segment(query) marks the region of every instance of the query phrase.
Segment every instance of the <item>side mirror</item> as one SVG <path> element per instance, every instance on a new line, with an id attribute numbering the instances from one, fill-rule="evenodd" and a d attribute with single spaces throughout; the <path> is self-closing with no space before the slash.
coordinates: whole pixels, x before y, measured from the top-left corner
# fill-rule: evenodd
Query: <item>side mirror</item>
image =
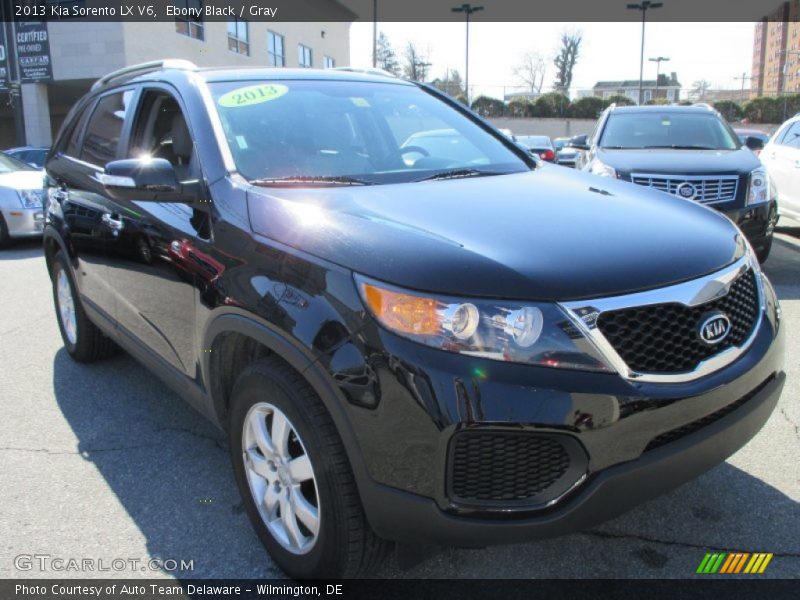
<path id="1" fill-rule="evenodd" d="M 763 150 L 764 146 L 764 142 L 760 138 L 752 136 L 747 136 L 745 140 L 745 144 L 750 150 L 755 151 L 759 151 Z"/>
<path id="2" fill-rule="evenodd" d="M 584 134 L 575 136 L 570 139 L 568 145 L 574 148 L 585 150 L 590 150 L 587 140 L 588 136 Z"/>
<path id="3" fill-rule="evenodd" d="M 178 181 L 174 166 L 164 158 L 141 158 L 112 161 L 106 164 L 105 173 L 97 173 L 97 179 L 112 197 L 122 199 L 144 201 L 187 202 L 192 201 L 183 192 L 182 186 Z"/>

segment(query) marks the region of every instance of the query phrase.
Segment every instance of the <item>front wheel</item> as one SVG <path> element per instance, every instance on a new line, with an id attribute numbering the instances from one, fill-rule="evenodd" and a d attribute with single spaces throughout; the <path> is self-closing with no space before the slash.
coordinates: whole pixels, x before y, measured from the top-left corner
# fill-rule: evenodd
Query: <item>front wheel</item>
<path id="1" fill-rule="evenodd" d="M 62 253 L 58 252 L 53 258 L 51 275 L 54 301 L 59 328 L 65 349 L 73 359 L 79 362 L 91 362 L 111 356 L 117 352 L 117 345 L 102 333 L 96 325 L 89 320 L 78 297 L 70 268 Z"/>
<path id="2" fill-rule="evenodd" d="M 772 236 L 771 235 L 760 249 L 756 251 L 756 256 L 759 262 L 759 263 L 763 264 L 768 258 L 770 254 L 773 242 Z"/>
<path id="3" fill-rule="evenodd" d="M 275 562 L 292 578 L 332 578 L 353 577 L 368 573 L 383 560 L 389 546 L 372 532 L 366 520 L 346 453 L 335 427 L 325 407 L 315 393 L 300 375 L 279 359 L 273 357 L 261 360 L 248 367 L 237 380 L 232 395 L 230 446 L 235 475 L 247 512 L 260 539 Z"/>

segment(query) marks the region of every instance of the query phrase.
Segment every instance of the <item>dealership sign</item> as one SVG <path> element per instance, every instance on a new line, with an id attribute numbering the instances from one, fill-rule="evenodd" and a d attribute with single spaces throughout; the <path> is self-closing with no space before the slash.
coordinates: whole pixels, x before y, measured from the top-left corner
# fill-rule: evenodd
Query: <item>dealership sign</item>
<path id="1" fill-rule="evenodd" d="M 15 26 L 16 32 L 16 45 L 19 69 L 20 83 L 26 83 L 48 81 L 52 80 L 52 70 L 48 30 L 46 22 L 17 22 Z"/>
<path id="2" fill-rule="evenodd" d="M 5 23 L 0 23 L 0 90 L 4 90 L 8 89 L 9 79 L 7 56 L 7 48 L 5 27 Z"/>

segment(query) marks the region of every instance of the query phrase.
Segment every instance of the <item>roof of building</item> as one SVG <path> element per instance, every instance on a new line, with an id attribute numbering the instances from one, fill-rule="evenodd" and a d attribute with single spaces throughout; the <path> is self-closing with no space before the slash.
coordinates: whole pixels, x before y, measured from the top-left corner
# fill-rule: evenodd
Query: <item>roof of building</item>
<path id="1" fill-rule="evenodd" d="M 612 89 L 635 88 L 639 88 L 639 79 L 623 80 L 599 81 L 594 85 L 594 89 Z M 661 73 L 658 78 L 658 81 L 654 80 L 642 80 L 643 87 L 668 87 L 681 87 L 678 81 L 675 73 L 668 75 Z"/>

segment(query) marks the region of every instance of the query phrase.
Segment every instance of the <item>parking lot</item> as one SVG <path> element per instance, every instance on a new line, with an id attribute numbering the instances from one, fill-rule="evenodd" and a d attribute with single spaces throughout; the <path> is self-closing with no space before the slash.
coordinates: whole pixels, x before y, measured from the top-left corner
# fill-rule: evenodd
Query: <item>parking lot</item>
<path id="1" fill-rule="evenodd" d="M 113 573 L 39 570 L 35 563 L 30 571 L 14 557 L 21 555 L 46 555 L 66 559 L 123 560 L 156 558 L 193 561 L 193 568 L 173 573 L 182 577 L 281 578 L 260 545 L 246 517 L 235 486 L 223 436 L 126 354 L 92 366 L 73 363 L 61 346 L 40 244 L 28 241 L 0 253 L 0 361 L 2 376 L 0 435 L 0 531 L 0 577 L 171 576 L 165 571 L 150 572 L 132 568 Z M 771 257 L 765 267 L 781 296 L 787 329 L 787 384 L 777 410 L 757 437 L 724 464 L 677 490 L 593 530 L 553 540 L 482 550 L 443 550 L 423 564 L 404 572 L 391 563 L 379 574 L 386 577 L 567 577 L 691 577 L 707 551 L 775 552 L 775 556 L 763 577 L 797 577 L 800 573 L 800 364 L 800 224 L 781 223 Z"/>

